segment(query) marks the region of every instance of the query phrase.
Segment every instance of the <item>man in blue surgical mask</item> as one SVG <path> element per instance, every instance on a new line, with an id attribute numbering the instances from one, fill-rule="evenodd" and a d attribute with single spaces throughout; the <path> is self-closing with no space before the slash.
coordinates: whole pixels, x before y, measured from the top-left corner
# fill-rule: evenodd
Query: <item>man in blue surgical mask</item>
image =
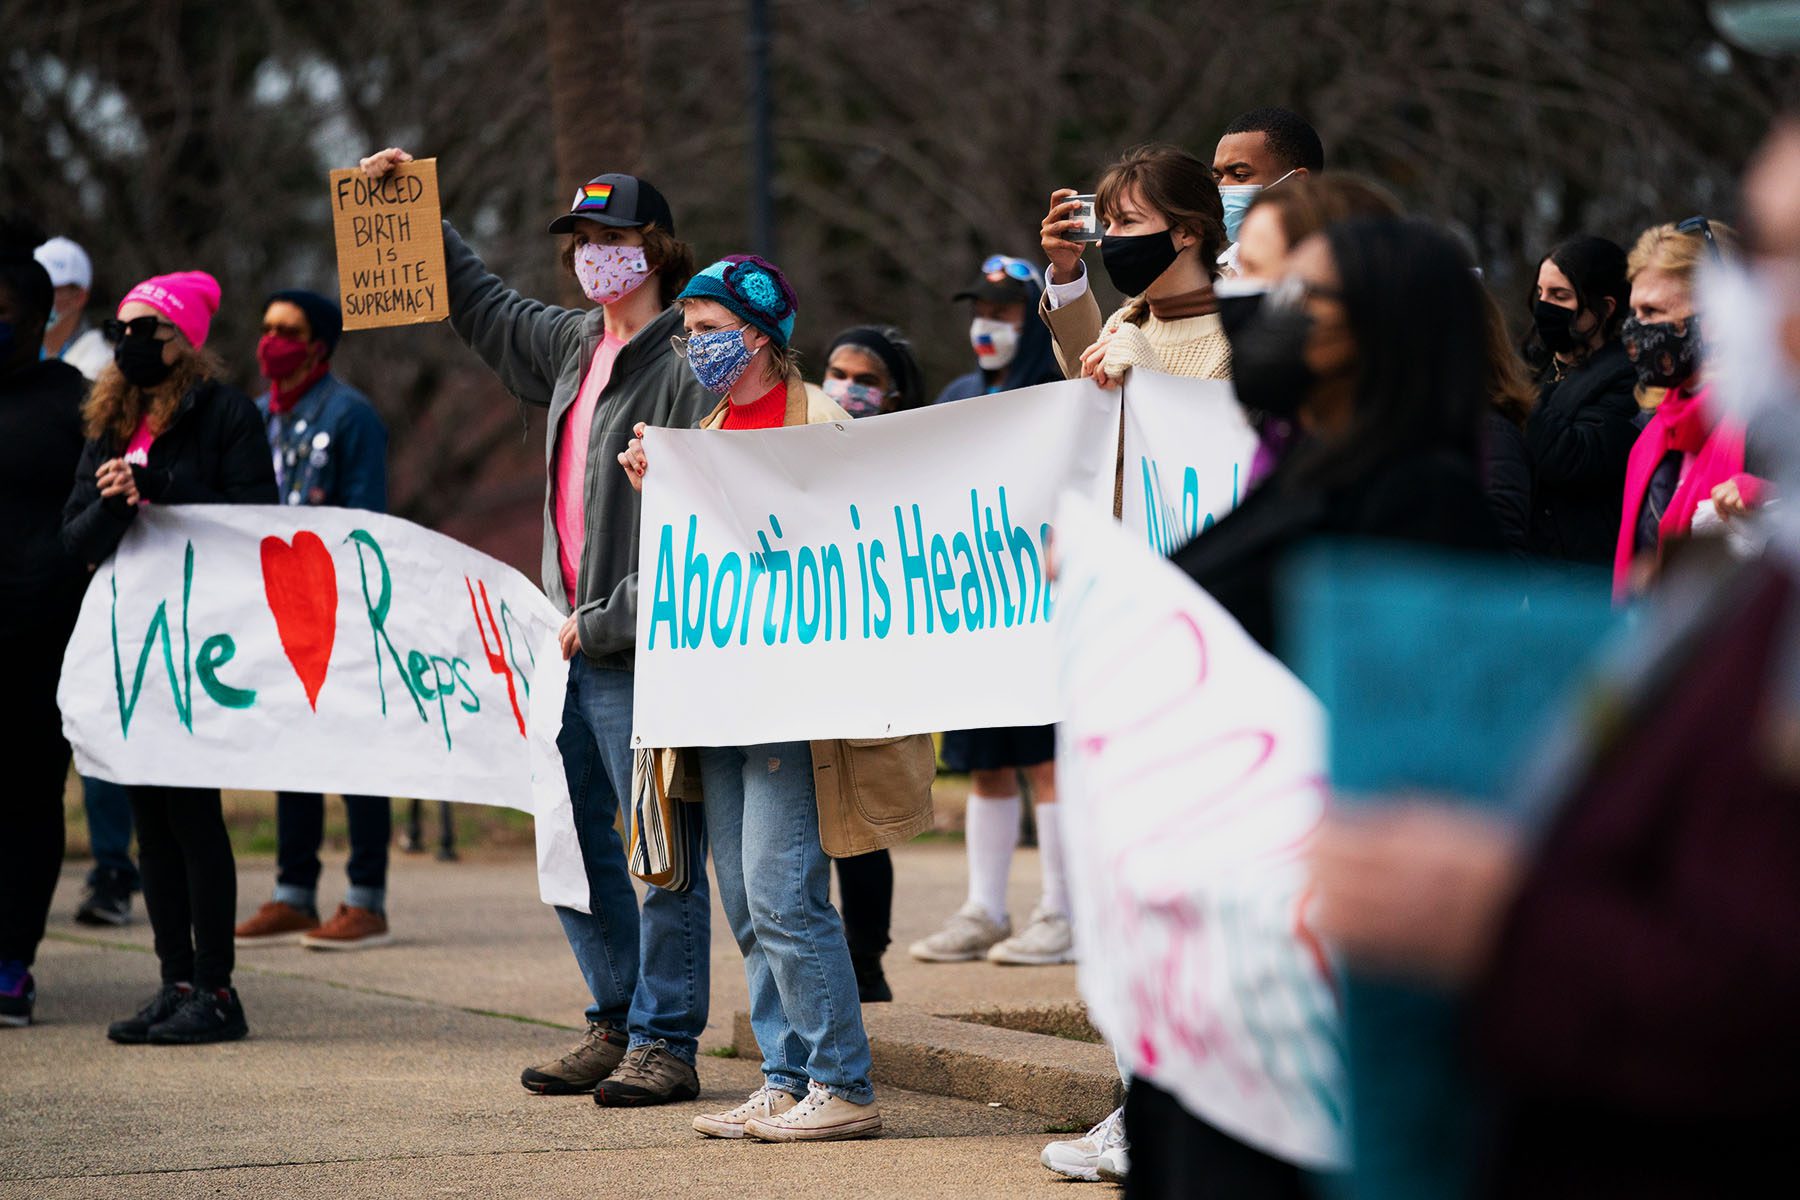
<path id="1" fill-rule="evenodd" d="M 1239 226 L 1248 207 L 1263 188 L 1324 170 L 1324 150 L 1318 134 L 1308 122 L 1287 108 L 1267 107 L 1245 112 L 1230 123 L 1216 146 L 1212 169 L 1223 200 L 1225 229 L 1231 244 L 1219 260 L 1229 274 L 1235 274 Z"/>

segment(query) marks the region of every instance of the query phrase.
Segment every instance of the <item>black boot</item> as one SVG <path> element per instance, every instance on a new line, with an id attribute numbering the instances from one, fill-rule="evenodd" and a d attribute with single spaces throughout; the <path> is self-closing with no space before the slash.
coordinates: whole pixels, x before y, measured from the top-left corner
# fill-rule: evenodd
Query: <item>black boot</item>
<path id="1" fill-rule="evenodd" d="M 141 1044 L 147 1041 L 151 1027 L 169 1019 L 193 993 L 192 987 L 185 984 L 164 983 L 155 996 L 134 1015 L 111 1023 L 106 1034 L 111 1041 L 123 1044 Z"/>
<path id="2" fill-rule="evenodd" d="M 893 994 L 884 974 L 879 954 L 860 954 L 852 953 L 852 962 L 861 1003 L 880 1003 L 893 1001 Z"/>
<path id="3" fill-rule="evenodd" d="M 172 1015 L 149 1028 L 146 1040 L 152 1044 L 200 1044 L 240 1039 L 247 1035 L 247 1027 L 244 1012 L 234 988 L 224 988 L 213 991 L 195 991 L 188 995 Z"/>

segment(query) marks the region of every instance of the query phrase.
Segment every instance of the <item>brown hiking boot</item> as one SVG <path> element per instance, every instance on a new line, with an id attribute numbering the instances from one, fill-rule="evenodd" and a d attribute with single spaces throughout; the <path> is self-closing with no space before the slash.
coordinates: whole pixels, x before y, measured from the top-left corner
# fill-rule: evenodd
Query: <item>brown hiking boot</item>
<path id="1" fill-rule="evenodd" d="M 284 943 L 294 940 L 296 935 L 318 928 L 321 923 L 316 915 L 284 902 L 271 900 L 263 904 L 253 916 L 238 925 L 233 933 L 237 947 L 249 947 Z"/>
<path id="2" fill-rule="evenodd" d="M 370 909 L 341 904 L 328 922 L 300 938 L 301 945 L 314 950 L 356 950 L 388 944 L 392 940 L 386 917 Z"/>
<path id="3" fill-rule="evenodd" d="M 609 1107 L 634 1107 L 658 1105 L 696 1099 L 699 1094 L 697 1070 L 671 1053 L 665 1040 L 659 1040 L 630 1049 L 613 1072 L 595 1086 L 594 1099 L 597 1105 Z"/>
<path id="4" fill-rule="evenodd" d="M 628 1038 L 624 1031 L 614 1029 L 610 1022 L 590 1022 L 586 1034 L 574 1048 L 556 1060 L 536 1067 L 528 1067 L 521 1073 L 521 1083 L 527 1090 L 544 1095 L 566 1095 L 590 1092 L 617 1067 L 626 1050 Z"/>

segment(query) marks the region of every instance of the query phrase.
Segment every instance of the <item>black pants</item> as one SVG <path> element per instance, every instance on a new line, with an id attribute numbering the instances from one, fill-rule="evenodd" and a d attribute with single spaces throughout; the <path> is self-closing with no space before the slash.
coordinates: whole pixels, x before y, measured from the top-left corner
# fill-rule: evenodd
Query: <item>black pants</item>
<path id="1" fill-rule="evenodd" d="M 277 883 L 315 891 L 322 871 L 319 855 L 324 836 L 324 799 L 323 795 L 280 792 L 277 797 L 278 863 Z M 385 797 L 344 795 L 350 850 L 346 873 L 352 886 L 385 889 L 392 820 L 391 800 Z"/>
<path id="2" fill-rule="evenodd" d="M 49 635 L 6 639 L 3 652 L 10 678 L 9 697 L 14 715 L 0 723 L 0 762 L 4 762 L 9 779 L 0 804 L 0 960 L 18 960 L 30 965 L 42 939 L 64 852 L 63 795 L 70 759 L 55 698 L 63 643 Z"/>
<path id="3" fill-rule="evenodd" d="M 129 791 L 137 829 L 144 898 L 164 983 L 190 982 L 200 990 L 229 987 L 234 963 L 234 930 L 237 896 L 235 863 L 217 789 L 132 786 Z"/>
<path id="4" fill-rule="evenodd" d="M 1124 1112 L 1131 1165 L 1124 1193 L 1129 1200 L 1312 1200 L 1314 1193 L 1305 1172 L 1294 1165 L 1261 1152 L 1229 1136 L 1188 1112 L 1173 1096 L 1140 1079 L 1131 1080 Z"/>
<path id="5" fill-rule="evenodd" d="M 843 918 L 849 949 L 853 957 L 879 958 L 889 945 L 894 885 L 894 876 L 890 853 L 885 849 L 862 855 L 836 859 Z"/>

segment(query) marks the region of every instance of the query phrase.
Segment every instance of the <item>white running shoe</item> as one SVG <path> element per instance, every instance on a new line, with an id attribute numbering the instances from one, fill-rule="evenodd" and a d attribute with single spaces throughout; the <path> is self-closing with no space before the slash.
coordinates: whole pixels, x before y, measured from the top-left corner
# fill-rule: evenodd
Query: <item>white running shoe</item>
<path id="1" fill-rule="evenodd" d="M 979 904 L 970 903 L 951 916 L 940 931 L 912 944 L 909 949 L 910 956 L 920 961 L 947 963 L 980 960 L 994 946 L 1009 937 L 1012 931 L 1010 921 L 995 922 Z"/>
<path id="2" fill-rule="evenodd" d="M 748 1137 L 767 1142 L 789 1142 L 842 1140 L 879 1136 L 883 1122 L 874 1100 L 866 1104 L 859 1104 L 835 1095 L 819 1084 L 813 1082 L 806 1097 L 778 1116 L 752 1116 L 745 1122 L 745 1132 Z"/>
<path id="3" fill-rule="evenodd" d="M 766 1085 L 752 1094 L 744 1103 L 727 1112 L 697 1116 L 692 1123 L 697 1132 L 714 1138 L 739 1139 L 745 1137 L 745 1126 L 749 1119 L 760 1117 L 771 1118 L 784 1114 L 799 1103 L 798 1098 L 784 1090 Z"/>
<path id="4" fill-rule="evenodd" d="M 1040 907 L 1034 911 L 1027 926 L 1016 935 L 991 946 L 986 953 L 990 962 L 1007 965 L 1052 965 L 1077 961 L 1074 951 L 1072 926 L 1067 916 Z"/>
<path id="5" fill-rule="evenodd" d="M 1122 1108 L 1116 1110 L 1081 1138 L 1050 1143 L 1043 1150 L 1039 1160 L 1047 1169 L 1070 1178 L 1085 1181 L 1100 1180 L 1099 1167 L 1104 1155 L 1115 1149 L 1123 1152 L 1125 1145 L 1125 1133 Z"/>
<path id="6" fill-rule="evenodd" d="M 1122 1143 L 1105 1151 L 1098 1160 L 1096 1170 L 1100 1180 L 1117 1184 L 1125 1184 L 1129 1169 L 1129 1155 L 1127 1146 Z"/>

